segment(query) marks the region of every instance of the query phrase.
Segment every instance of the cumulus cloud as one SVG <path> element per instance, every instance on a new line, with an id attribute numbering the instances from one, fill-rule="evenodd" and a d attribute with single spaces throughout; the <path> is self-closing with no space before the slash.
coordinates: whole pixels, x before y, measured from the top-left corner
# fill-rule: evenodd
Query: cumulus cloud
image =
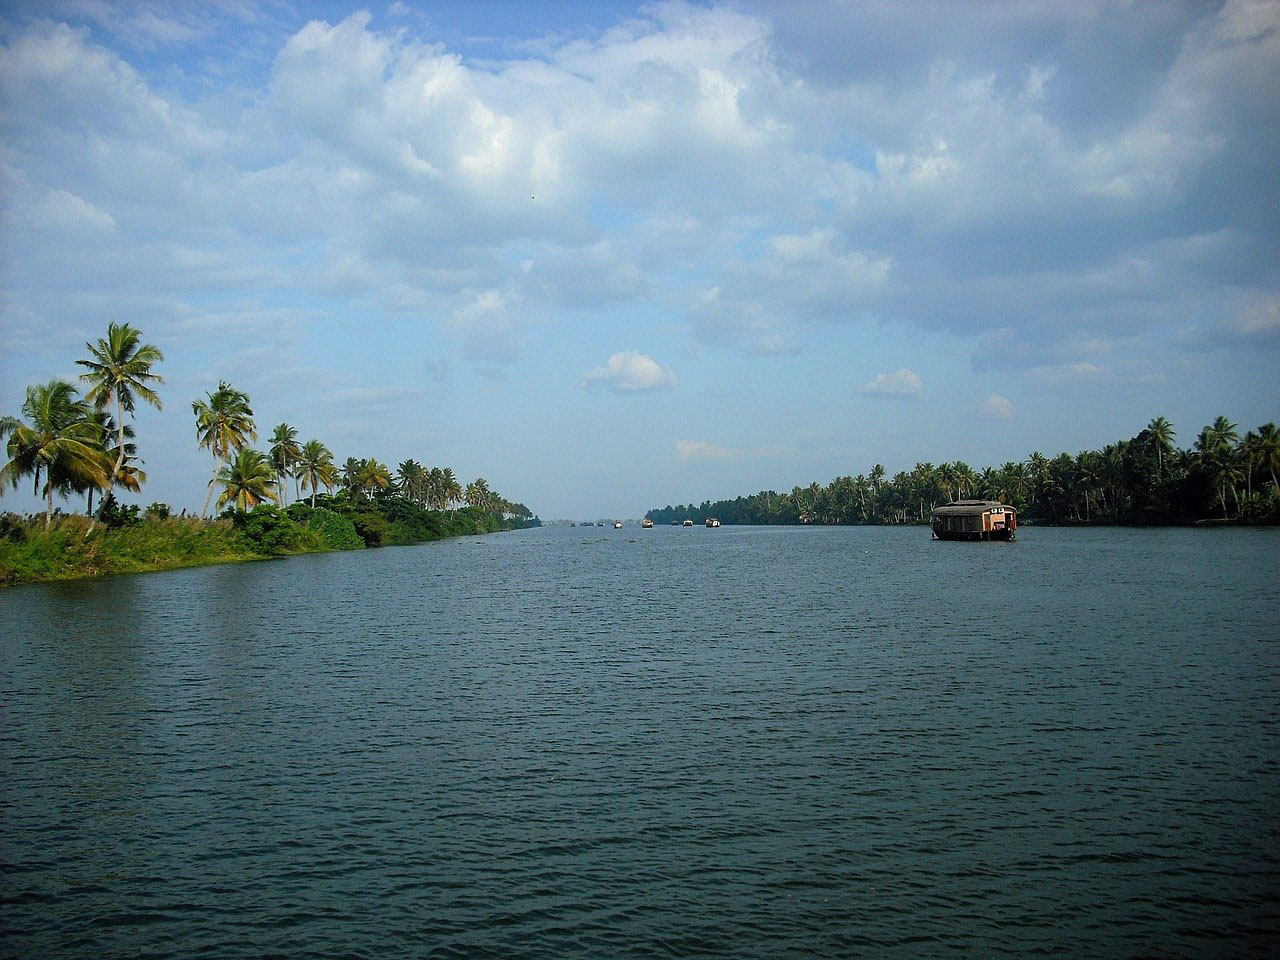
<path id="1" fill-rule="evenodd" d="M 590 370 L 584 375 L 583 382 L 585 386 L 600 386 L 620 392 L 639 392 L 665 389 L 675 386 L 675 377 L 669 369 L 661 365 L 645 354 L 633 351 L 623 351 L 612 354 L 607 362 Z"/>
<path id="2" fill-rule="evenodd" d="M 980 408 L 980 415 L 988 419 L 1011 419 L 1014 409 L 1012 402 L 1008 398 L 992 392 Z"/>
<path id="3" fill-rule="evenodd" d="M 923 387 L 923 382 L 917 373 L 905 367 L 894 373 L 878 373 L 875 378 L 865 384 L 859 389 L 860 393 L 867 394 L 898 397 L 917 396 L 921 394 Z"/>
<path id="4" fill-rule="evenodd" d="M 719 461 L 728 459 L 734 456 L 734 451 L 722 446 L 703 441 L 685 440 L 676 440 L 674 445 L 678 457 L 684 461 Z"/>

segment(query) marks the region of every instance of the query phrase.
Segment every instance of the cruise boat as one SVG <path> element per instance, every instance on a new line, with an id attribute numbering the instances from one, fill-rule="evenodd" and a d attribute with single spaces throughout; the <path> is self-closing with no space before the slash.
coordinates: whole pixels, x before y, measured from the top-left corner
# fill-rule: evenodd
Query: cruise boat
<path id="1" fill-rule="evenodd" d="M 717 528 L 721 526 L 721 522 L 717 519 L 708 517 L 705 521 L 705 526 L 709 528 Z"/>

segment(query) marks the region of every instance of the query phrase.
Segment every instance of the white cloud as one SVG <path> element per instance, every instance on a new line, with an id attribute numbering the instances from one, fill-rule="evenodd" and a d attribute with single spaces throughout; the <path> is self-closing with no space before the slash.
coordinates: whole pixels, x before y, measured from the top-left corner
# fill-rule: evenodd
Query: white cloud
<path id="1" fill-rule="evenodd" d="M 1249 298 L 1236 314 L 1227 322 L 1230 328 L 1244 337 L 1256 338 L 1273 337 L 1280 333 L 1280 297 L 1253 296 Z"/>
<path id="2" fill-rule="evenodd" d="M 980 415 L 989 419 L 1011 419 L 1014 408 L 1012 402 L 1007 398 L 1001 395 L 992 393 L 982 405 L 980 409 Z"/>
<path id="3" fill-rule="evenodd" d="M 923 383 L 919 375 L 905 367 L 893 373 L 880 373 L 872 380 L 863 385 L 859 390 L 860 393 L 888 396 L 918 396 L 922 393 Z"/>
<path id="4" fill-rule="evenodd" d="M 684 440 L 676 440 L 674 444 L 677 455 L 683 461 L 719 461 L 728 459 L 734 456 L 734 451 L 722 446 L 702 441 Z"/>
<path id="5" fill-rule="evenodd" d="M 596 385 L 623 392 L 639 392 L 669 388 L 675 386 L 675 378 L 671 371 L 645 354 L 633 351 L 622 351 L 613 354 L 605 364 L 595 367 L 585 374 L 583 381 L 586 386 Z"/>

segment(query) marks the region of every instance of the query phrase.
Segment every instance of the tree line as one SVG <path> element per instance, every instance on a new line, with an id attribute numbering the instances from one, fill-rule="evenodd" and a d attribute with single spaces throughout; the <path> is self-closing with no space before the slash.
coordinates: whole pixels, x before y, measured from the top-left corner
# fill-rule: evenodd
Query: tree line
<path id="1" fill-rule="evenodd" d="M 31 480 L 33 494 L 45 500 L 45 527 L 52 522 L 56 497 L 84 496 L 86 514 L 93 519 L 120 514 L 114 491 L 140 492 L 147 480 L 131 420 L 140 401 L 161 409 L 163 403 L 155 388 L 165 382 L 155 369 L 164 359 L 161 350 L 143 342 L 141 333 L 128 324 L 110 323 L 105 338 L 86 344 L 88 356 L 75 362 L 86 370 L 78 376 L 85 395 L 70 380 L 58 379 L 27 387 L 20 417 L 0 416 L 0 440 L 5 440 L 6 463 L 0 469 L 0 492 Z M 527 521 L 534 516 L 524 505 L 505 500 L 481 477 L 463 486 L 450 468 L 427 468 L 412 458 L 401 463 L 395 473 L 375 458 L 348 458 L 339 469 L 329 448 L 316 438 L 300 444 L 297 430 L 285 422 L 274 428 L 266 451 L 253 448 L 259 436 L 249 396 L 225 381 L 192 404 L 197 445 L 211 453 L 215 462 L 199 517 L 206 518 L 216 495 L 216 508 L 245 512 L 261 505 L 289 506 L 291 482 L 295 500 L 307 495 L 314 510 L 320 488 L 353 501 L 384 503 L 391 496 L 426 509 L 446 511 L 464 504 L 474 511 Z M 168 508 L 156 503 L 153 514 L 168 515 Z M 95 512 L 94 495 L 102 498 Z"/>
<path id="2" fill-rule="evenodd" d="M 772 490 L 730 500 L 664 507 L 647 513 L 657 523 L 714 517 L 727 524 L 900 524 L 928 522 L 933 506 L 965 498 L 995 499 L 1018 508 L 1021 520 L 1050 524 L 1092 523 L 1169 525 L 1211 520 L 1257 523 L 1280 523 L 1280 434 L 1273 422 L 1241 434 L 1236 424 L 1221 416 L 1200 431 L 1189 450 L 1176 447 L 1174 427 L 1165 417 L 1157 417 L 1135 437 L 1092 450 L 1048 458 L 1036 451 L 1026 459 L 976 471 L 964 462 L 920 463 L 889 478 L 878 463 L 867 474 L 837 477 L 825 486 L 815 482 L 783 494 Z"/>

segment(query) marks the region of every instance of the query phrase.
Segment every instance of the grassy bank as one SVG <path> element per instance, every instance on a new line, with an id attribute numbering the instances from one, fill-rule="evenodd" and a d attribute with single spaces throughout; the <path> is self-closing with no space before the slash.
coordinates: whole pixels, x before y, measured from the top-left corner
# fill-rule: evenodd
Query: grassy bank
<path id="1" fill-rule="evenodd" d="M 229 512 L 214 521 L 172 517 L 155 508 L 142 515 L 134 508 L 112 510 L 96 523 L 83 516 L 57 516 L 47 530 L 42 518 L 24 519 L 10 515 L 0 518 L 0 585 L 66 580 L 112 574 L 144 572 L 256 560 L 307 553 L 419 543 L 448 537 L 501 531 L 521 525 L 518 521 L 468 508 L 455 511 L 432 511 L 393 495 L 380 499 L 358 499 L 342 496 L 317 498 L 316 508 L 300 502 L 284 510 L 265 505 L 248 512 Z"/>

